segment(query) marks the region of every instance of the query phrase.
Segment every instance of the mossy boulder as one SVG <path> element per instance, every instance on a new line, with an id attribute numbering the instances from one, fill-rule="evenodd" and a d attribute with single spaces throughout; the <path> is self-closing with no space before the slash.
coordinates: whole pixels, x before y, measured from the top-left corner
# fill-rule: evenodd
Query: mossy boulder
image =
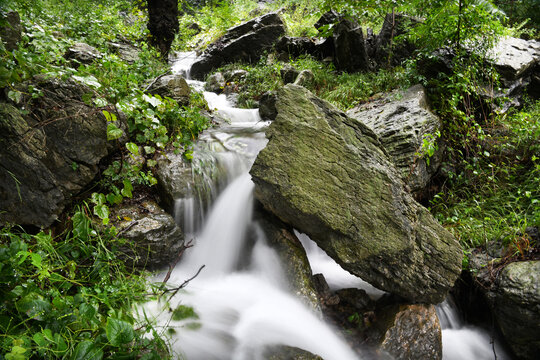
<path id="1" fill-rule="evenodd" d="M 441 226 L 426 209 L 419 205 L 404 188 L 401 176 L 389 159 L 374 132 L 365 125 L 347 116 L 328 103 L 316 97 L 304 88 L 290 84 L 279 90 L 276 106 L 278 115 L 267 131 L 268 145 L 259 154 L 251 170 L 252 178 L 256 185 L 255 195 L 265 208 L 290 225 L 309 236 L 345 269 L 377 287 L 415 302 L 437 303 L 443 300 L 460 273 L 462 256 L 461 247 L 454 237 Z"/>

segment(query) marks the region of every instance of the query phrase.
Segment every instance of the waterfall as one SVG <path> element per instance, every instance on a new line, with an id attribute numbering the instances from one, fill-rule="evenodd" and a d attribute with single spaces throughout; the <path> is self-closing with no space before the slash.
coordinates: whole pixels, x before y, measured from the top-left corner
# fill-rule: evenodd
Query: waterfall
<path id="1" fill-rule="evenodd" d="M 194 150 L 194 163 L 201 157 L 213 157 L 205 163 L 212 163 L 224 170 L 211 186 L 212 200 L 208 210 L 203 216 L 203 224 L 198 228 L 194 225 L 197 212 L 197 203 L 192 196 L 177 200 L 178 214 L 182 213 L 184 218 L 178 222 L 193 230 L 194 246 L 185 252 L 181 261 L 172 272 L 167 284 L 176 287 L 194 275 L 204 265 L 199 275 L 190 281 L 188 286 L 170 298 L 164 295 L 162 300 L 144 304 L 142 310 L 147 318 L 154 317 L 158 325 L 166 329 L 174 353 L 180 358 L 191 360 L 241 360 L 264 359 L 269 348 L 279 345 L 300 348 L 329 360 L 356 360 L 359 356 L 337 335 L 338 331 L 322 321 L 317 313 L 289 292 L 285 275 L 277 253 L 267 245 L 264 233 L 252 219 L 253 195 L 254 185 L 248 172 L 258 153 L 267 143 L 264 132 L 268 123 L 261 120 L 256 109 L 234 109 L 224 96 L 205 92 L 205 97 L 210 105 L 226 122 L 217 129 L 211 129 L 202 134 Z M 177 309 L 182 306 L 194 308 L 194 315 L 178 320 L 172 319 L 171 309 Z M 186 62 L 172 66 L 174 70 L 189 74 Z M 254 238 L 253 246 L 245 247 L 248 229 Z M 163 273 L 156 280 L 163 279 Z"/>

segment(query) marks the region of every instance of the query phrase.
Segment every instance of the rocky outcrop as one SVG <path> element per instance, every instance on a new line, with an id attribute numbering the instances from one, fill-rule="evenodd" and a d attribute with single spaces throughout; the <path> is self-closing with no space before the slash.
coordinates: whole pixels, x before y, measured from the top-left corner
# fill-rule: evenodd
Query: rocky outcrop
<path id="1" fill-rule="evenodd" d="M 112 42 L 107 43 L 111 49 L 116 52 L 121 59 L 130 64 L 132 64 L 138 60 L 139 60 L 139 54 L 141 51 L 140 49 L 130 44 L 124 43 Z"/>
<path id="2" fill-rule="evenodd" d="M 98 59 L 102 57 L 102 54 L 95 48 L 85 43 L 76 43 L 70 47 L 69 47 L 64 57 L 69 60 L 74 60 L 82 64 L 89 64 Z"/>
<path id="3" fill-rule="evenodd" d="M 256 197 L 266 209 L 311 238 L 344 268 L 379 288 L 414 301 L 433 303 L 442 301 L 461 271 L 461 249 L 457 241 L 435 221 L 426 209 L 420 206 L 403 189 L 404 185 L 398 172 L 389 160 L 375 133 L 365 125 L 347 116 L 302 87 L 288 85 L 279 91 L 276 107 L 279 114 L 266 132 L 270 143 L 260 152 L 251 170 Z"/>
<path id="4" fill-rule="evenodd" d="M 164 206 L 168 210 L 171 212 L 174 210 L 174 203 L 175 199 L 188 198 L 191 194 L 191 190 L 194 186 L 194 184 L 191 165 L 184 160 L 182 154 L 175 154 L 174 152 L 170 152 L 159 157 L 157 161 L 157 165 L 155 175 L 158 181 L 158 190 Z"/>
<path id="5" fill-rule="evenodd" d="M 191 90 L 185 79 L 181 75 L 177 74 L 169 75 L 162 76 L 152 80 L 150 87 L 148 89 L 149 94 L 156 94 L 162 97 L 169 97 L 175 100 L 181 104 L 185 104 L 189 102 L 189 97 Z"/>
<path id="6" fill-rule="evenodd" d="M 390 354 L 397 360 L 414 360 L 418 359 L 433 360 L 438 360 L 442 359 L 442 334 L 439 320 L 433 305 L 415 304 L 417 305 L 396 305 L 382 308 L 377 311 L 377 315 L 378 320 L 374 327 L 378 327 L 381 334 L 380 343 L 380 348 L 386 351 Z"/>
<path id="7" fill-rule="evenodd" d="M 284 53 L 291 57 L 298 57 L 302 55 L 314 55 L 316 52 L 316 46 L 315 42 L 311 39 L 306 37 L 292 37 L 284 36 L 277 42 L 275 47 L 277 52 Z"/>
<path id="8" fill-rule="evenodd" d="M 20 17 L 18 12 L 12 11 L 4 15 L 0 14 L 1 17 L 0 22 L 4 23 L 0 27 L 0 39 L 5 45 L 6 50 L 11 51 L 17 48 L 18 44 L 22 38 L 22 27 Z"/>
<path id="9" fill-rule="evenodd" d="M 172 216 L 167 213 L 162 209 L 152 200 L 145 200 L 141 204 L 121 205 L 114 209 L 113 218 L 121 219 L 113 224 L 119 229 L 119 236 L 128 240 L 128 242 L 120 251 L 122 259 L 131 266 L 135 266 L 147 269 L 155 269 L 172 264 L 178 256 L 180 250 L 183 243 L 184 237 L 182 230 L 177 226 Z"/>
<path id="10" fill-rule="evenodd" d="M 190 73 L 193 78 L 203 80 L 206 75 L 213 69 L 217 68 L 227 63 L 239 61 L 250 62 L 254 62 L 258 60 L 264 51 L 270 49 L 273 44 L 285 33 L 283 22 L 277 13 L 269 13 L 232 28 L 221 38 L 217 41 L 209 46 L 196 62 L 192 65 Z"/>
<path id="11" fill-rule="evenodd" d="M 259 114 L 263 120 L 274 120 L 277 115 L 276 104 L 276 96 L 275 92 L 268 91 L 263 94 L 259 100 Z"/>
<path id="12" fill-rule="evenodd" d="M 532 71 L 535 65 L 540 62 L 540 42 L 532 40 L 527 41 L 519 38 L 508 37 L 500 40 L 495 46 L 492 51 L 494 60 L 493 63 L 503 78 L 505 80 L 510 81 L 515 80 L 525 75 L 529 75 Z"/>
<path id="13" fill-rule="evenodd" d="M 226 83 L 224 75 L 220 72 L 216 72 L 208 77 L 208 78 L 205 85 L 205 90 L 208 91 L 217 93 L 221 93 L 225 87 Z"/>
<path id="14" fill-rule="evenodd" d="M 91 93 L 90 89 L 69 79 L 65 81 L 58 79 L 36 79 L 32 86 L 44 95 L 34 99 L 29 97 L 22 100 L 29 114 L 23 117 L 17 108 L 9 104 L 0 103 L 0 209 L 0 224 L 11 223 L 32 225 L 45 227 L 51 225 L 73 196 L 90 183 L 98 172 L 98 164 L 102 158 L 108 155 L 112 149 L 114 143 L 107 140 L 107 122 L 100 109 L 84 104 L 83 95 Z"/>
<path id="15" fill-rule="evenodd" d="M 366 46 L 364 40 L 362 29 L 357 23 L 346 19 L 339 22 L 334 31 L 333 39 L 334 47 L 334 62 L 337 70 L 351 72 L 366 71 L 370 69 L 370 65 L 367 54 Z"/>
<path id="16" fill-rule="evenodd" d="M 368 126 L 376 133 L 383 146 L 400 172 L 404 180 L 414 193 L 419 193 L 424 189 L 438 169 L 442 161 L 443 146 L 436 134 L 441 132 L 442 126 L 440 119 L 430 111 L 424 88 L 420 85 L 416 85 L 403 92 L 396 91 L 380 99 L 357 107 L 347 112 L 347 114 Z M 423 145 L 425 139 L 432 146 L 433 152 L 432 156 L 428 156 Z"/>

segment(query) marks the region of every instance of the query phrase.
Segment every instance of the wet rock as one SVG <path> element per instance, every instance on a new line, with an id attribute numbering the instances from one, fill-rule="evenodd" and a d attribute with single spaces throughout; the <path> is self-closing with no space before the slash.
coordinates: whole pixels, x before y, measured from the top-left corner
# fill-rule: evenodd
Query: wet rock
<path id="1" fill-rule="evenodd" d="M 365 125 L 347 116 L 328 103 L 317 98 L 304 88 L 289 84 L 279 91 L 276 105 L 278 115 L 267 131 L 268 145 L 259 154 L 250 172 L 255 183 L 255 196 L 267 210 L 311 238 L 345 269 L 379 288 L 411 300 L 434 303 L 442 301 L 461 271 L 461 248 L 457 241 L 422 207 L 405 191 L 400 175 L 388 158 L 375 133 Z"/>
<path id="2" fill-rule="evenodd" d="M 207 81 L 205 85 L 205 90 L 208 91 L 217 93 L 221 93 L 223 90 L 226 84 L 225 78 L 221 72 L 216 72 L 208 77 Z"/>
<path id="3" fill-rule="evenodd" d="M 141 51 L 140 49 L 130 44 L 110 42 L 108 44 L 110 48 L 117 52 L 119 57 L 127 63 L 132 64 L 138 60 L 139 60 L 139 54 Z"/>
<path id="4" fill-rule="evenodd" d="M 309 70 L 302 70 L 299 74 L 294 82 L 295 85 L 301 86 L 305 86 L 310 85 L 313 83 L 314 79 L 314 73 Z"/>
<path id="5" fill-rule="evenodd" d="M 335 28 L 333 37 L 334 47 L 334 62 L 337 70 L 351 72 L 366 71 L 370 69 L 369 59 L 368 61 L 366 46 L 364 40 L 362 29 L 357 23 L 346 19 L 340 22 Z"/>
<path id="6" fill-rule="evenodd" d="M 397 360 L 414 360 L 418 359 L 433 360 L 438 360 L 442 359 L 442 334 L 439 320 L 433 305 L 428 305 L 419 304 L 415 305 L 396 305 L 378 310 L 376 316 L 378 320 L 374 325 L 382 335 L 380 339 L 380 348 L 392 355 Z"/>
<path id="7" fill-rule="evenodd" d="M 286 346 L 273 346 L 266 350 L 263 356 L 265 360 L 323 360 L 322 358 L 316 355 L 310 353 L 304 350 L 298 348 Z"/>
<path id="8" fill-rule="evenodd" d="M 178 74 L 171 75 L 162 76 L 152 80 L 151 84 L 147 91 L 151 94 L 156 94 L 162 97 L 169 97 L 175 100 L 181 104 L 185 104 L 189 102 L 189 97 L 191 90 L 184 77 Z"/>
<path id="9" fill-rule="evenodd" d="M 536 359 L 540 351 L 540 324 L 538 320 L 540 316 L 540 260 L 510 263 L 502 270 L 493 287 L 487 294 L 492 310 L 506 341 L 519 359 Z"/>
<path id="10" fill-rule="evenodd" d="M 312 271 L 304 249 L 302 245 L 289 226 L 285 224 L 270 214 L 266 213 L 263 209 L 259 209 L 256 213 L 255 218 L 261 229 L 266 236 L 268 244 L 276 251 L 283 266 L 285 278 L 288 282 L 287 286 L 307 305 L 315 312 L 322 316 L 318 296 L 313 282 Z"/>
<path id="11" fill-rule="evenodd" d="M 237 82 L 243 80 L 248 74 L 249 73 L 245 70 L 241 69 L 237 69 L 235 70 L 231 70 L 224 73 L 224 77 L 226 82 Z"/>
<path id="12" fill-rule="evenodd" d="M 0 14 L 2 16 L 1 21 L 5 23 L 0 28 L 0 35 L 1 41 L 5 43 L 6 50 L 11 51 L 17 48 L 19 43 L 22 38 L 22 27 L 20 18 L 19 13 L 15 11 L 11 11 L 4 15 Z"/>
<path id="13" fill-rule="evenodd" d="M 44 95 L 34 99 L 29 96 L 22 99 L 25 109 L 29 110 L 27 115 L 22 116 L 19 110 L 10 104 L 0 103 L 0 169 L 0 218 L 0 224 L 11 223 L 44 227 L 51 225 L 71 199 L 92 181 L 98 172 L 98 163 L 113 150 L 114 142 L 107 140 L 107 121 L 100 110 L 85 104 L 83 97 L 88 93 L 92 93 L 91 89 L 72 80 L 36 78 L 32 85 L 36 91 L 40 91 Z M 120 117 L 116 126 L 121 128 Z M 29 92 L 26 88 L 21 91 Z"/>
<path id="14" fill-rule="evenodd" d="M 287 54 L 289 58 L 293 58 L 308 54 L 311 55 L 316 55 L 316 46 L 314 41 L 309 38 L 305 37 L 293 37 L 283 36 L 276 44 L 276 51 Z"/>
<path id="15" fill-rule="evenodd" d="M 398 65 L 404 60 L 410 57 L 416 48 L 409 42 L 407 40 L 396 42 L 396 37 L 406 34 L 411 26 L 414 26 L 419 23 L 419 20 L 408 15 L 396 13 L 394 14 L 390 13 L 385 16 L 382 28 L 377 37 L 375 42 L 374 61 L 380 66 Z"/>
<path id="16" fill-rule="evenodd" d="M 265 50 L 270 49 L 273 45 L 285 32 L 283 22 L 277 13 L 269 13 L 232 28 L 221 38 L 217 41 L 209 46 L 196 62 L 192 65 L 191 72 L 191 76 L 196 79 L 203 79 L 211 70 L 219 67 L 227 63 L 239 61 L 250 62 L 254 62 L 258 60 Z"/>
<path id="17" fill-rule="evenodd" d="M 121 219 L 114 224 L 119 231 L 121 237 L 127 239 L 128 243 L 121 250 L 121 258 L 131 266 L 135 266 L 150 269 L 162 268 L 172 264 L 177 257 L 184 240 L 184 236 L 182 231 L 176 224 L 172 216 L 167 213 L 162 209 L 153 200 L 145 200 L 141 204 L 121 205 L 114 210 L 112 218 Z"/>
<path id="18" fill-rule="evenodd" d="M 414 193 L 421 193 L 440 167 L 444 148 L 436 133 L 442 131 L 442 124 L 439 118 L 431 112 L 427 103 L 427 99 L 424 88 L 420 85 L 416 85 L 402 92 L 398 90 L 380 99 L 354 108 L 348 111 L 347 114 L 370 127 L 378 136 L 385 149 L 400 172 L 402 177 Z M 422 146 L 424 139 L 431 141 L 437 149 L 429 159 L 416 155 L 423 152 Z"/>
<path id="19" fill-rule="evenodd" d="M 158 157 L 155 173 L 156 178 L 158 181 L 158 190 L 162 201 L 162 205 L 171 213 L 174 209 L 174 203 L 175 199 L 188 198 L 191 194 L 191 192 L 194 187 L 194 183 L 191 164 L 185 161 L 182 154 L 176 154 L 172 151 Z"/>
<path id="20" fill-rule="evenodd" d="M 89 64 L 98 59 L 102 57 L 102 54 L 95 48 L 85 43 L 76 43 L 68 49 L 64 57 L 69 60 L 74 60 L 82 64 Z"/>
<path id="21" fill-rule="evenodd" d="M 259 114 L 263 120 L 274 120 L 277 115 L 276 104 L 276 96 L 275 92 L 265 92 L 259 100 Z"/>

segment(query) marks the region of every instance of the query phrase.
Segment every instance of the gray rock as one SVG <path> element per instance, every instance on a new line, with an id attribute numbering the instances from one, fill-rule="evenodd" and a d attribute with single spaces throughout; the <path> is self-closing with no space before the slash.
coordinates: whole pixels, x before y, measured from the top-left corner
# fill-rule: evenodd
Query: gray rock
<path id="1" fill-rule="evenodd" d="M 135 266 L 150 269 L 155 269 L 172 264 L 176 259 L 184 240 L 184 236 L 182 231 L 176 224 L 172 216 L 167 213 L 162 209 L 152 200 L 145 200 L 142 204 L 128 205 L 121 205 L 114 210 L 112 218 L 121 219 L 113 224 L 119 229 L 120 237 L 127 239 L 129 243 L 121 249 L 121 256 L 125 262 L 131 266 Z"/>
<path id="2" fill-rule="evenodd" d="M 261 56 L 265 50 L 269 50 L 274 43 L 285 33 L 283 22 L 277 13 L 269 13 L 232 28 L 221 38 L 217 41 L 209 46 L 197 61 L 192 65 L 190 74 L 193 78 L 202 80 L 211 70 L 219 67 L 225 64 L 238 61 L 251 62 L 257 61 Z"/>
<path id="3" fill-rule="evenodd" d="M 519 359 L 537 359 L 540 349 L 540 323 L 537 319 L 540 319 L 540 260 L 509 263 L 500 274 L 493 289 L 488 294 L 495 317 L 507 342 Z"/>
<path id="4" fill-rule="evenodd" d="M 302 86 L 310 85 L 313 83 L 314 79 L 314 73 L 309 70 L 302 70 L 299 74 L 294 82 L 295 85 Z"/>
<path id="5" fill-rule="evenodd" d="M 5 43 L 6 50 L 11 51 L 17 48 L 19 43 L 22 38 L 22 27 L 19 14 L 15 11 L 11 11 L 4 15 L 3 15 L 1 20 L 6 22 L 0 29 L 0 35 L 1 41 Z"/>
<path id="6" fill-rule="evenodd" d="M 433 360 L 438 360 L 442 359 L 442 334 L 439 320 L 433 305 L 428 305 L 419 304 L 415 305 L 402 305 L 389 308 L 384 308 L 384 312 L 379 312 L 378 321 L 375 327 L 381 324 L 383 334 L 381 338 L 380 348 L 393 355 L 395 360 L 414 360 L 418 359 Z"/>
<path id="7" fill-rule="evenodd" d="M 221 72 L 216 72 L 208 77 L 208 78 L 205 85 L 205 90 L 208 91 L 217 93 L 221 93 L 223 90 L 226 84 L 225 78 Z"/>
<path id="8" fill-rule="evenodd" d="M 110 42 L 108 44 L 110 48 L 117 52 L 119 57 L 127 63 L 131 64 L 139 60 L 139 55 L 141 51 L 140 49 L 130 44 Z"/>
<path id="9" fill-rule="evenodd" d="M 182 154 L 175 154 L 172 152 L 162 155 L 158 158 L 155 173 L 156 178 L 158 181 L 158 190 L 164 206 L 168 210 L 172 212 L 174 208 L 174 203 L 175 199 L 187 198 L 191 195 L 191 191 L 194 187 L 194 184 L 191 164 L 185 161 Z"/>
<path id="10" fill-rule="evenodd" d="M 293 57 L 293 58 L 308 54 L 309 55 L 316 55 L 316 46 L 314 41 L 309 38 L 305 37 L 293 37 L 283 36 L 276 44 L 276 50 L 283 53 L 287 54 L 289 58 Z"/>
<path id="11" fill-rule="evenodd" d="M 526 40 L 509 37 L 502 39 L 497 43 L 492 52 L 494 60 L 494 64 L 505 80 L 514 80 L 532 71 L 533 67 L 540 61 L 540 42 L 532 40 Z"/>
<path id="12" fill-rule="evenodd" d="M 424 89 L 421 85 L 416 85 L 403 92 L 397 91 L 380 99 L 354 108 L 348 111 L 348 115 L 370 127 L 378 136 L 385 149 L 400 172 L 404 180 L 409 186 L 413 192 L 421 192 L 429 182 L 440 166 L 444 147 L 435 134 L 442 130 L 442 124 L 439 118 L 430 111 Z M 429 160 L 416 154 L 422 154 L 422 146 L 424 138 L 431 139 L 438 148 Z"/>
<path id="13" fill-rule="evenodd" d="M 228 83 L 229 82 L 237 82 L 243 80 L 248 74 L 249 73 L 245 70 L 241 69 L 237 69 L 233 70 L 227 71 L 224 74 L 225 81 Z"/>
<path id="14" fill-rule="evenodd" d="M 256 197 L 266 209 L 311 238 L 345 269 L 379 288 L 417 302 L 437 303 L 443 300 L 461 271 L 462 252 L 459 243 L 422 207 L 403 189 L 404 185 L 398 172 L 389 160 L 372 130 L 341 112 L 328 103 L 317 98 L 304 88 L 289 84 L 279 91 L 276 106 L 279 113 L 267 131 L 268 145 L 259 154 L 251 170 Z"/>
<path id="15" fill-rule="evenodd" d="M 366 46 L 364 40 L 362 29 L 357 23 L 346 19 L 340 22 L 335 28 L 333 37 L 334 41 L 334 62 L 337 70 L 351 72 L 366 71 L 370 69 L 369 59 L 368 61 Z"/>
<path id="16" fill-rule="evenodd" d="M 85 43 L 76 43 L 68 49 L 64 57 L 69 60 L 75 60 L 83 64 L 89 64 L 98 59 L 102 57 L 102 54 L 95 48 Z"/>
<path id="17" fill-rule="evenodd" d="M 318 356 L 301 349 L 293 347 L 285 346 L 272 346 L 267 349 L 263 355 L 264 360 L 324 360 Z"/>
<path id="18" fill-rule="evenodd" d="M 5 103 L 0 103 L 0 206 L 0 224 L 13 223 L 46 227 L 52 224 L 73 196 L 89 184 L 98 172 L 98 163 L 113 150 L 114 142 L 107 140 L 107 122 L 101 111 L 84 103 L 83 96 L 92 90 L 71 80 L 50 79 L 38 80 L 32 86 L 45 95 L 34 99 L 29 97 L 24 99 L 24 105 L 29 115 L 22 116 L 17 108 Z"/>
<path id="19" fill-rule="evenodd" d="M 315 28 L 318 29 L 322 28 L 324 26 L 331 25 L 335 24 L 339 22 L 343 19 L 342 15 L 333 10 L 329 10 L 321 16 L 317 22 L 314 25 Z"/>
<path id="20" fill-rule="evenodd" d="M 177 101 L 182 104 L 188 103 L 191 90 L 184 77 L 178 74 L 174 74 L 172 75 L 168 75 L 162 76 L 157 78 L 152 81 L 150 86 L 147 91 L 151 94 L 157 94 L 163 97 L 169 97 Z"/>

